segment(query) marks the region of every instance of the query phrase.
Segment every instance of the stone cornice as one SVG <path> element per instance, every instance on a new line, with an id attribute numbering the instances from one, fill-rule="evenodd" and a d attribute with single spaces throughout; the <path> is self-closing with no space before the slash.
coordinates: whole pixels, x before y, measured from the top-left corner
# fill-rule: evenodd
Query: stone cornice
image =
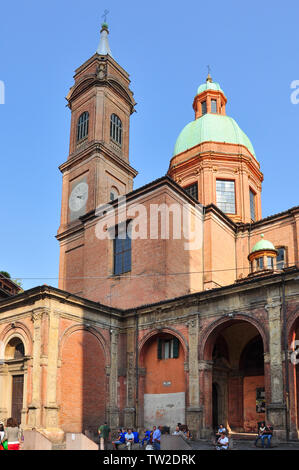
<path id="1" fill-rule="evenodd" d="M 118 156 L 114 153 L 107 147 L 103 141 L 92 141 L 82 148 L 79 149 L 70 154 L 66 162 L 65 162 L 59 166 L 59 170 L 63 173 L 68 170 L 82 162 L 91 157 L 100 157 L 99 153 L 100 154 L 109 159 L 110 159 L 120 167 L 124 168 L 125 171 L 131 173 L 134 178 L 138 173 L 126 160 Z"/>

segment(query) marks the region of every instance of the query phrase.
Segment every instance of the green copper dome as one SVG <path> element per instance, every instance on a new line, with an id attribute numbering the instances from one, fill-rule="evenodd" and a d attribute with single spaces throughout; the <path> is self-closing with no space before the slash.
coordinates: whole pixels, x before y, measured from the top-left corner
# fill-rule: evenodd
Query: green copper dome
<path id="1" fill-rule="evenodd" d="M 220 83 L 207 81 L 199 86 L 197 91 L 197 95 L 205 91 L 210 89 L 211 90 L 219 91 L 223 93 L 225 97 L 224 91 L 221 88 L 219 84 Z"/>
<path id="2" fill-rule="evenodd" d="M 276 251 L 276 250 L 273 244 L 269 241 L 264 239 L 264 235 L 261 235 L 262 239 L 254 245 L 253 249 L 251 250 L 251 254 L 252 253 L 263 250 L 269 250 Z"/>
<path id="3" fill-rule="evenodd" d="M 234 119 L 225 115 L 208 113 L 193 121 L 186 125 L 180 134 L 176 142 L 174 150 L 174 156 L 191 148 L 201 143 L 209 141 L 219 142 L 223 142 L 242 145 L 246 147 L 255 158 L 255 151 L 248 137 L 240 128 Z M 217 85 L 213 82 L 200 86 L 211 85 Z"/>

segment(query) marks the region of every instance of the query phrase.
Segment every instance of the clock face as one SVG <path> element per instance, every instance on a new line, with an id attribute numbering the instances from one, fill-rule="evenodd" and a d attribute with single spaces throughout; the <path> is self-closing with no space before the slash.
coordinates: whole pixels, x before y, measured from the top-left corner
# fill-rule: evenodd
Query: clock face
<path id="1" fill-rule="evenodd" d="M 78 211 L 85 205 L 88 198 L 88 184 L 84 182 L 80 182 L 82 183 L 77 184 L 73 190 L 72 191 L 69 200 L 69 206 L 70 210 L 74 212 Z"/>

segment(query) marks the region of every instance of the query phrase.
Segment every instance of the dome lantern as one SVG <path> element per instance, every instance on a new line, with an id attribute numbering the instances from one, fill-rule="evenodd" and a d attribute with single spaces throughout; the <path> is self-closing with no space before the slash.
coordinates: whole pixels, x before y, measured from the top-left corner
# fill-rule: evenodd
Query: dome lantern
<path id="1" fill-rule="evenodd" d="M 264 239 L 264 234 L 261 234 L 261 239 L 253 247 L 248 257 L 251 267 L 251 273 L 255 273 L 264 270 L 274 270 L 275 266 L 275 261 L 278 252 L 270 241 Z"/>
<path id="2" fill-rule="evenodd" d="M 193 103 L 193 107 L 195 114 L 195 120 L 203 116 L 208 113 L 216 114 L 225 115 L 225 108 L 227 100 L 225 95 L 218 82 L 213 82 L 212 77 L 208 74 L 206 82 L 198 87 L 197 93 L 194 99 Z"/>

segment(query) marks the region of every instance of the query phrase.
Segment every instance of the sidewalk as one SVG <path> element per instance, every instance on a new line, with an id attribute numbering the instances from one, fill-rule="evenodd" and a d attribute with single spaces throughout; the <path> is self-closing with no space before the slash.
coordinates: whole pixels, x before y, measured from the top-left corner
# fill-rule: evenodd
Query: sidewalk
<path id="1" fill-rule="evenodd" d="M 278 446 L 268 449 L 267 448 L 255 447 L 253 441 L 245 440 L 233 440 L 233 450 L 252 450 L 262 452 L 268 452 L 272 450 L 299 450 L 299 441 L 285 442 L 281 442 Z M 215 449 L 211 442 L 206 440 L 199 440 L 195 441 L 190 441 L 191 448 L 195 450 L 213 450 Z"/>

